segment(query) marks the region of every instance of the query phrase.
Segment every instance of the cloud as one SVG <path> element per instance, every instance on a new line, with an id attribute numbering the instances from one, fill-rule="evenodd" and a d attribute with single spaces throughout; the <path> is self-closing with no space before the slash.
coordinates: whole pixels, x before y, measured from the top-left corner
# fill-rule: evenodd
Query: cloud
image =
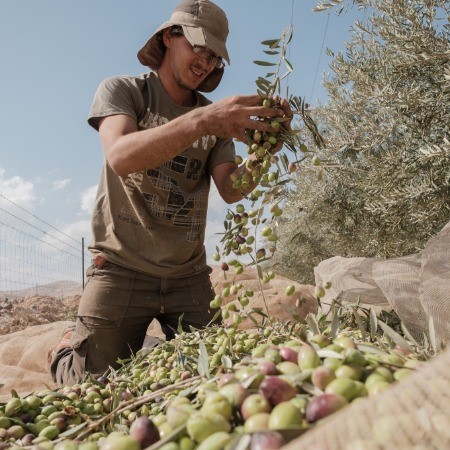
<path id="1" fill-rule="evenodd" d="M 91 220 L 82 220 L 69 224 L 64 227 L 62 231 L 75 239 L 79 239 L 81 242 L 81 238 L 84 237 L 88 244 L 91 237 Z"/>
<path id="2" fill-rule="evenodd" d="M 94 207 L 95 199 L 98 187 L 98 185 L 96 185 L 89 188 L 82 192 L 81 197 L 81 210 L 86 213 L 90 215 L 91 215 Z"/>
<path id="3" fill-rule="evenodd" d="M 34 184 L 18 176 L 14 176 L 10 178 L 5 178 L 5 170 L 0 167 L 0 194 L 11 201 L 26 209 L 30 209 L 37 203 L 38 199 L 34 192 Z"/>
<path id="4" fill-rule="evenodd" d="M 61 180 L 58 180 L 53 182 L 53 186 L 52 190 L 59 190 L 63 189 L 70 184 L 71 180 L 69 179 L 65 179 Z"/>
<path id="5" fill-rule="evenodd" d="M 56 251 L 68 252 L 77 254 L 78 246 L 81 253 L 81 241 L 84 237 L 86 247 L 90 242 L 92 233 L 91 228 L 91 220 L 81 220 L 72 223 L 58 226 L 58 230 L 51 230 L 39 240 L 50 245 L 47 247 L 42 247 L 41 251 L 46 252 L 50 254 Z"/>

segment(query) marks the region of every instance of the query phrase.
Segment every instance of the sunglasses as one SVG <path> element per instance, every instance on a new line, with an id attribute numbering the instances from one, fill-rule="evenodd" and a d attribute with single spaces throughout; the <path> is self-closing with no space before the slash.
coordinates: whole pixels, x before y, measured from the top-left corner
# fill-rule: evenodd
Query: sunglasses
<path id="1" fill-rule="evenodd" d="M 207 60 L 208 63 L 213 65 L 215 68 L 220 69 L 224 67 L 225 65 L 221 57 L 216 56 L 211 53 L 211 51 L 204 47 L 197 45 L 193 45 L 186 39 L 195 54 L 203 59 Z M 172 35 L 179 36 L 184 36 L 183 30 L 179 26 L 172 28 Z"/>
<path id="2" fill-rule="evenodd" d="M 208 61 L 208 63 L 213 65 L 216 69 L 220 69 L 224 67 L 224 63 L 222 59 L 222 58 L 219 57 L 214 55 L 206 48 L 201 46 L 195 45 L 190 44 L 194 53 L 198 56 Z"/>

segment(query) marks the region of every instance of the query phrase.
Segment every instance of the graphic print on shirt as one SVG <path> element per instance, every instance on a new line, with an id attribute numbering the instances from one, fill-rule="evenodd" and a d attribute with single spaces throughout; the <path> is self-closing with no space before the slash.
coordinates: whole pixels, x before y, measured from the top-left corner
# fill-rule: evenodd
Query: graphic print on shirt
<path id="1" fill-rule="evenodd" d="M 130 197 L 137 187 L 145 201 L 147 210 L 156 222 L 167 220 L 176 226 L 186 229 L 186 240 L 192 242 L 199 242 L 205 226 L 207 202 L 207 193 L 204 188 L 190 194 L 184 193 L 177 180 L 174 176 L 184 176 L 187 180 L 198 181 L 202 175 L 203 163 L 201 159 L 191 158 L 184 155 L 179 155 L 157 168 L 134 174 L 130 174 L 125 181 L 125 187 Z M 150 112 L 147 118 L 139 124 L 144 128 L 153 128 L 167 123 L 169 120 L 159 114 Z M 217 143 L 217 136 L 209 135 L 199 139 L 192 144 L 192 149 L 208 151 Z M 155 192 L 145 192 L 146 183 L 142 183 L 142 175 L 147 177 Z"/>
<path id="2" fill-rule="evenodd" d="M 201 172 L 202 166 L 202 162 L 197 159 L 190 159 L 183 155 L 179 155 L 167 162 L 160 168 L 147 170 L 147 175 L 155 188 L 164 192 L 164 195 L 143 193 L 144 198 L 152 215 L 157 220 L 163 218 L 170 221 L 173 225 L 189 229 L 186 236 L 187 240 L 195 242 L 199 240 L 204 226 L 204 219 L 206 212 L 206 194 L 204 190 L 199 191 L 186 197 L 180 188 L 177 180 L 162 172 L 174 172 L 178 174 L 184 174 L 188 179 L 197 180 Z M 167 199 L 165 204 L 161 204 L 164 198 Z"/>

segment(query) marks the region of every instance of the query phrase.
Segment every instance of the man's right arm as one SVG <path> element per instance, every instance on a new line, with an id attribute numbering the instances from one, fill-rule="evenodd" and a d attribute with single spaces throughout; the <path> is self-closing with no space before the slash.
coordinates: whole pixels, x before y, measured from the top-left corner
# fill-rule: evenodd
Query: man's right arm
<path id="1" fill-rule="evenodd" d="M 269 124 L 254 120 L 257 116 L 272 117 L 277 117 L 283 114 L 281 110 L 277 110 L 261 106 L 261 98 L 256 95 L 230 97 L 203 107 L 197 108 L 188 113 L 157 127 L 139 131 L 135 120 L 131 116 L 121 114 L 108 116 L 101 119 L 99 123 L 99 131 L 107 161 L 116 174 L 120 176 L 125 176 L 131 173 L 158 167 L 182 152 L 198 139 L 207 135 L 213 135 L 224 138 L 233 138 L 245 141 L 246 137 L 245 130 L 250 129 L 262 131 L 272 131 Z"/>
<path id="2" fill-rule="evenodd" d="M 139 131 L 135 120 L 131 116 L 118 114 L 102 118 L 99 123 L 99 132 L 103 145 L 105 156 L 112 170 L 119 176 L 125 176 L 131 173 L 158 167 L 182 152 L 202 135 L 192 123 L 188 128 L 183 122 L 182 117 L 177 118 L 166 124 L 160 126 Z"/>

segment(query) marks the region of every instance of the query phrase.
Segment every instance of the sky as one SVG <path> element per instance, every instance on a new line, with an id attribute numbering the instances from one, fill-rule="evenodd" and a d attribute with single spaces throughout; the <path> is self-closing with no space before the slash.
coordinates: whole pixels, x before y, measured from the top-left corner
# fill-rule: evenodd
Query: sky
<path id="1" fill-rule="evenodd" d="M 160 24 L 168 19 L 178 0 L 127 0 L 2 0 L 0 4 L 0 176 L 0 225 L 5 224 L 37 237 L 62 231 L 61 238 L 69 237 L 75 253 L 83 236 L 87 245 L 91 237 L 90 220 L 96 190 L 103 161 L 103 154 L 98 134 L 86 122 L 92 100 L 98 85 L 104 78 L 115 75 L 138 75 L 148 70 L 138 62 L 136 55 Z M 250 94 L 256 91 L 255 79 L 268 71 L 252 61 L 266 58 L 261 41 L 279 37 L 283 29 L 292 24 L 295 33 L 287 54 L 294 70 L 288 78 L 289 92 L 305 99 L 314 106 L 317 102 L 326 103 L 326 93 L 321 83 L 323 75 L 328 72 L 329 57 L 325 53 L 326 47 L 336 52 L 345 50 L 345 43 L 350 37 L 350 28 L 356 17 L 361 19 L 361 12 L 353 9 L 339 16 L 332 12 L 315 13 L 311 10 L 318 3 L 314 0 L 216 0 L 227 14 L 230 28 L 228 46 L 231 62 L 218 88 L 207 96 L 213 101 L 236 94 Z M 208 257 L 220 238 L 215 234 L 222 231 L 226 206 L 213 187 L 211 194 L 206 241 Z M 2 259 L 0 240 L 0 272 L 9 263 Z M 238 143 L 238 153 L 246 150 Z M 3 240 L 14 239 L 14 232 L 9 239 L 1 234 Z"/>

